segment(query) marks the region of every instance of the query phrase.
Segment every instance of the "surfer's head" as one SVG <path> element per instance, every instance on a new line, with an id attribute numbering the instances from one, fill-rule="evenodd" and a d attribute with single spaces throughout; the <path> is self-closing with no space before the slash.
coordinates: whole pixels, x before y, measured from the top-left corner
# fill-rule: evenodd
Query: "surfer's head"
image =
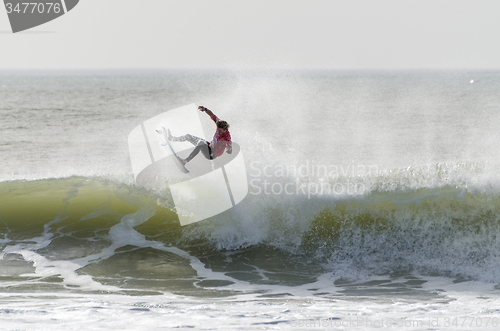
<path id="1" fill-rule="evenodd" d="M 222 132 L 226 132 L 229 128 L 229 124 L 225 121 L 223 120 L 219 120 L 216 122 L 217 128 L 222 130 Z"/>

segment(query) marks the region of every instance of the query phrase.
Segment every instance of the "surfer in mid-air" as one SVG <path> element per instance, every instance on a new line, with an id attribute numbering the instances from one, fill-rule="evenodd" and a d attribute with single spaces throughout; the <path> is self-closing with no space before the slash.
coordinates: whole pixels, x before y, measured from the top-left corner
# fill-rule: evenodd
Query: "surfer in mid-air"
<path id="1" fill-rule="evenodd" d="M 216 131 L 211 142 L 209 142 L 204 139 L 188 134 L 178 137 L 173 137 L 170 132 L 170 130 L 167 131 L 169 141 L 188 141 L 196 147 L 186 159 L 178 158 L 184 165 L 193 159 L 200 151 L 207 159 L 212 160 L 222 155 L 226 150 L 228 154 L 232 154 L 232 147 L 231 136 L 228 130 L 230 125 L 225 121 L 221 120 L 210 110 L 202 106 L 197 107 L 201 112 L 205 112 L 216 124 Z"/>

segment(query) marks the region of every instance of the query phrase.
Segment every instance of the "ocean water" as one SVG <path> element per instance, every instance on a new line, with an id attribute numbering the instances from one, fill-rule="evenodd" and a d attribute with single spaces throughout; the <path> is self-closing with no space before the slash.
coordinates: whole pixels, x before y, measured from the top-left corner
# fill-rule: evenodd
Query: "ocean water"
<path id="1" fill-rule="evenodd" d="M 382 330 L 497 330 L 500 326 L 500 108 L 500 71 L 387 72 L 221 71 L 0 71 L 0 330 L 163 330 L 186 328 L 205 330 Z M 181 228 L 169 193 L 136 186 L 129 157 L 128 134 L 140 123 L 163 112 L 192 103 L 206 106 L 231 124 L 231 134 L 244 155 L 249 189 L 247 197 L 235 207 L 209 219 Z M 202 124 L 213 130 L 210 119 L 201 114 Z"/>

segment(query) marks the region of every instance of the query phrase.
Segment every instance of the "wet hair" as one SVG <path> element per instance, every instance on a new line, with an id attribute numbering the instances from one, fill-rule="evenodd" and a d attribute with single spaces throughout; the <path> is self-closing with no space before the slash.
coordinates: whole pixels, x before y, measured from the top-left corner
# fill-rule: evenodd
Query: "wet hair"
<path id="1" fill-rule="evenodd" d="M 230 126 L 227 122 L 223 120 L 220 120 L 216 122 L 217 127 L 222 129 L 224 130 L 228 130 Z"/>

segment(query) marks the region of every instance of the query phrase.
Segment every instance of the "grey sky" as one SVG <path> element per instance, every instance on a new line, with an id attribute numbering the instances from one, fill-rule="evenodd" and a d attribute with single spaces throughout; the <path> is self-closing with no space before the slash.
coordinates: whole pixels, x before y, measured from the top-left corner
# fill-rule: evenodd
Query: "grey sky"
<path id="1" fill-rule="evenodd" d="M 317 1 L 269 0 L 265 1 L 249 0 L 214 1 L 208 0 L 80 0 L 79 4 L 67 14 L 53 21 L 19 34 L 7 33 L 10 29 L 6 10 L 0 9 L 0 68 L 227 68 L 250 69 L 254 68 L 355 69 L 415 69 L 422 68 L 459 69 L 500 69 L 500 0 L 449 1 L 369 0 Z"/>

